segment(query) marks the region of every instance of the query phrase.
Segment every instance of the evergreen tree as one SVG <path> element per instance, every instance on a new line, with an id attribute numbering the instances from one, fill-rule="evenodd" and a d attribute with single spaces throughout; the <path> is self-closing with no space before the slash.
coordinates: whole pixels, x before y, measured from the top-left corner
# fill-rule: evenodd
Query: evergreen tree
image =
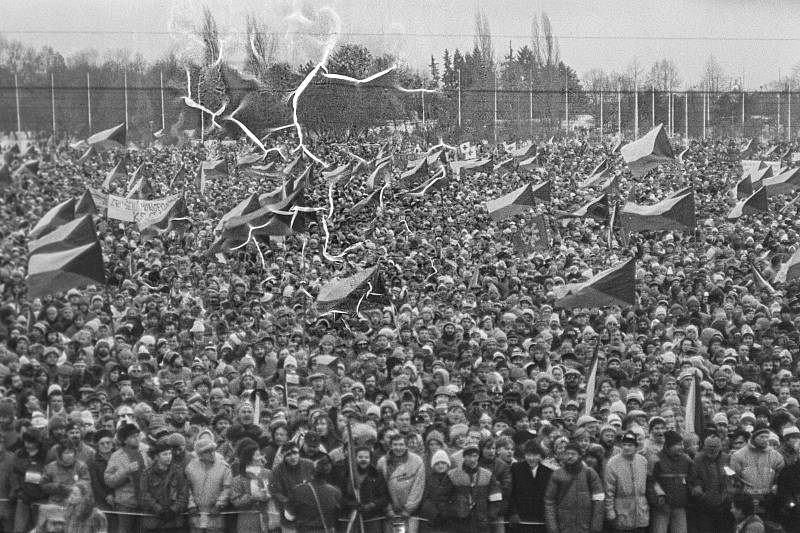
<path id="1" fill-rule="evenodd" d="M 445 49 L 443 57 L 443 66 L 442 81 L 445 89 L 452 89 L 456 88 L 457 84 L 457 75 L 453 69 L 453 67 L 450 56 L 449 50 Z"/>
<path id="2" fill-rule="evenodd" d="M 432 80 L 432 84 L 434 88 L 439 87 L 440 76 L 438 64 L 437 64 L 433 55 L 431 55 L 431 59 L 429 67 Z"/>

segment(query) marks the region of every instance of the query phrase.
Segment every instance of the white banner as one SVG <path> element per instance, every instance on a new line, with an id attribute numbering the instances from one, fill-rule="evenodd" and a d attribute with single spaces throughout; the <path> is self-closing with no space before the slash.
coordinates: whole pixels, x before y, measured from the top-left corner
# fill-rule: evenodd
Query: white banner
<path id="1" fill-rule="evenodd" d="M 154 220 L 164 215 L 176 200 L 181 197 L 181 193 L 156 200 L 150 200 L 128 199 L 120 196 L 112 195 L 108 195 L 108 218 L 129 222 L 136 222 L 140 227 L 144 227 Z"/>

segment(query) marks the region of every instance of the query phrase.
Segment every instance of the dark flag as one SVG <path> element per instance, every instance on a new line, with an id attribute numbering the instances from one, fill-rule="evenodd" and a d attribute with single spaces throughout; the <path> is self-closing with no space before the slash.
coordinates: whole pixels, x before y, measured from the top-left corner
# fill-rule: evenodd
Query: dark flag
<path id="1" fill-rule="evenodd" d="M 753 185 L 752 180 L 750 174 L 747 174 L 737 183 L 735 193 L 735 198 L 745 198 L 753 194 Z"/>
<path id="2" fill-rule="evenodd" d="M 594 198 L 584 205 L 575 211 L 571 213 L 571 216 L 581 218 L 586 217 L 591 218 L 600 222 L 604 222 L 608 220 L 609 216 L 609 203 L 607 193 L 600 196 L 595 198 Z"/>
<path id="3" fill-rule="evenodd" d="M 61 225 L 74 220 L 75 216 L 75 207 L 76 201 L 73 197 L 55 206 L 45 213 L 29 233 L 28 237 L 31 239 L 36 239 L 48 233 Z"/>
<path id="4" fill-rule="evenodd" d="M 694 373 L 692 379 L 686 401 L 685 429 L 685 433 L 692 433 L 699 436 L 701 440 L 705 437 L 705 417 L 702 404 L 702 399 L 699 374 Z"/>
<path id="5" fill-rule="evenodd" d="M 694 194 L 690 192 L 681 196 L 668 198 L 654 205 L 644 206 L 629 202 L 625 204 L 619 213 L 619 217 L 622 228 L 627 232 L 685 230 L 694 229 L 696 221 L 695 214 Z"/>
<path id="6" fill-rule="evenodd" d="M 535 187 L 529 184 L 519 188 L 499 198 L 487 202 L 487 208 L 492 219 L 498 221 L 518 214 L 527 212 L 530 208 L 534 206 L 537 199 L 550 203 L 551 185 L 550 181 L 545 181 Z"/>
<path id="7" fill-rule="evenodd" d="M 169 182 L 169 188 L 172 189 L 179 180 L 182 184 L 186 177 L 186 172 L 185 167 L 182 163 L 178 170 L 172 177 Z"/>
<path id="8" fill-rule="evenodd" d="M 782 194 L 787 194 L 793 192 L 795 189 L 800 188 L 800 167 L 788 169 L 773 177 L 764 179 L 763 184 L 766 187 L 768 196 L 776 196 Z"/>
<path id="9" fill-rule="evenodd" d="M 11 186 L 13 183 L 12 175 L 9 166 L 4 163 L 0 167 L 0 190 Z"/>
<path id="10" fill-rule="evenodd" d="M 157 218 L 145 219 L 137 221 L 139 229 L 143 234 L 150 235 L 156 235 L 165 233 L 174 229 L 183 230 L 189 225 L 189 213 L 183 196 L 176 198 L 163 214 Z"/>
<path id="11" fill-rule="evenodd" d="M 729 212 L 727 216 L 728 219 L 737 219 L 744 215 L 768 211 L 768 199 L 766 187 L 762 187 L 745 199 L 738 202 Z"/>
<path id="12" fill-rule="evenodd" d="M 58 252 L 80 247 L 93 242 L 93 236 L 95 232 L 94 226 L 90 215 L 84 215 L 58 227 L 40 238 L 28 242 L 28 249 L 30 254 Z"/>
<path id="13" fill-rule="evenodd" d="M 233 208 L 222 216 L 214 231 L 222 231 L 226 222 L 232 218 L 249 214 L 261 208 L 261 204 L 259 200 L 259 194 L 254 193 L 240 202 Z"/>
<path id="14" fill-rule="evenodd" d="M 212 179 L 224 178 L 228 177 L 228 168 L 225 159 L 216 159 L 218 160 L 203 161 L 201 164 L 198 176 L 200 193 L 204 195 L 207 180 Z"/>
<path id="15" fill-rule="evenodd" d="M 119 125 L 97 133 L 91 136 L 87 139 L 87 143 L 91 146 L 101 150 L 113 148 L 126 147 L 126 126 L 124 122 Z"/>
<path id="16" fill-rule="evenodd" d="M 662 125 L 664 124 L 659 125 L 639 139 L 621 148 L 621 153 L 630 170 L 634 177 L 639 177 L 662 164 L 674 161 L 674 154 Z"/>
<path id="17" fill-rule="evenodd" d="M 635 305 L 636 299 L 635 259 L 632 259 L 597 274 L 587 281 L 582 283 L 574 283 L 556 287 L 557 307 L 568 309 L 579 307 L 596 307 L 601 308 L 613 305 L 624 307 Z"/>

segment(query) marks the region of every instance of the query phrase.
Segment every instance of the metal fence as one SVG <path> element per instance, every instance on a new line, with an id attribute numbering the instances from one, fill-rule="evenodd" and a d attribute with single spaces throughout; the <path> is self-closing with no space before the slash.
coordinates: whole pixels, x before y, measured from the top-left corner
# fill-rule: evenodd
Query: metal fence
<path id="1" fill-rule="evenodd" d="M 472 136 L 498 141 L 525 138 L 545 138 L 570 131 L 585 131 L 592 135 L 621 135 L 628 140 L 646 132 L 655 124 L 662 123 L 671 135 L 715 139 L 735 137 L 756 137 L 764 139 L 788 139 L 796 136 L 798 95 L 792 92 L 729 92 L 595 91 L 544 91 L 497 89 L 441 89 L 435 93 L 418 93 L 404 98 L 398 122 L 406 124 L 410 122 L 431 136 L 442 136 L 450 140 Z M 15 85 L 13 80 L 0 80 L 0 132 L 25 131 L 41 134 L 53 132 L 82 136 L 118 124 L 128 118 L 130 132 L 145 134 L 173 124 L 182 110 L 187 119 L 183 127 L 190 129 L 200 125 L 200 112 L 187 108 L 175 89 L 152 87 L 93 87 L 85 83 L 72 85 L 55 83 L 37 86 Z"/>

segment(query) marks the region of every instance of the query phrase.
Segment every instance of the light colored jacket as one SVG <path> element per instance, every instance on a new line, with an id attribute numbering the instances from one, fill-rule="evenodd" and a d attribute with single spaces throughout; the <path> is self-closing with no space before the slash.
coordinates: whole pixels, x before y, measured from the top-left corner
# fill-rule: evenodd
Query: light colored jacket
<path id="1" fill-rule="evenodd" d="M 141 455 L 144 467 L 135 472 L 130 472 L 131 465 L 137 461 L 129 456 L 125 448 L 115 451 L 110 457 L 104 475 L 105 482 L 114 492 L 115 504 L 130 508 L 138 508 L 139 504 L 139 500 L 137 494 L 140 477 L 146 467 L 148 467 L 150 462 L 148 457 L 138 449 L 136 453 Z"/>
<path id="2" fill-rule="evenodd" d="M 731 457 L 730 466 L 741 478 L 745 485 L 744 490 L 749 494 L 760 496 L 770 493 L 780 471 L 785 465 L 783 457 L 777 450 L 769 448 L 762 450 L 750 444 L 734 452 Z"/>
<path id="3" fill-rule="evenodd" d="M 408 452 L 407 456 L 403 461 L 395 462 L 387 461 L 387 456 L 380 458 L 378 462 L 377 467 L 386 480 L 393 508 L 397 510 L 405 510 L 409 513 L 414 513 L 420 504 L 424 493 L 426 473 L 422 459 L 412 452 Z"/>
<path id="4" fill-rule="evenodd" d="M 215 459 L 213 463 L 206 463 L 195 457 L 187 464 L 185 471 L 189 486 L 190 493 L 189 500 L 189 515 L 190 528 L 199 529 L 205 528 L 209 530 L 224 528 L 224 516 L 217 514 L 211 514 L 215 506 L 222 508 L 228 503 L 231 492 L 232 476 L 230 467 L 221 454 L 215 453 Z"/>
<path id="5" fill-rule="evenodd" d="M 649 525 L 649 507 L 646 496 L 648 459 L 637 453 L 631 460 L 617 454 L 608 461 L 605 472 L 605 503 L 606 517 L 612 522 L 615 529 L 626 530 L 645 528 Z"/>

